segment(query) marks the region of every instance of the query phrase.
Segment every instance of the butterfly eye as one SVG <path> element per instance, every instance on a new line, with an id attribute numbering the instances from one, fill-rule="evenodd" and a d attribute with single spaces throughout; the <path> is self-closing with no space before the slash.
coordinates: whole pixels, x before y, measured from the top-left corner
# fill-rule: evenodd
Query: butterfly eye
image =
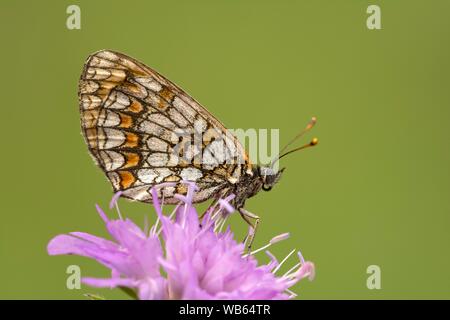
<path id="1" fill-rule="evenodd" d="M 272 186 L 263 185 L 262 188 L 264 191 L 270 191 L 272 188 Z"/>

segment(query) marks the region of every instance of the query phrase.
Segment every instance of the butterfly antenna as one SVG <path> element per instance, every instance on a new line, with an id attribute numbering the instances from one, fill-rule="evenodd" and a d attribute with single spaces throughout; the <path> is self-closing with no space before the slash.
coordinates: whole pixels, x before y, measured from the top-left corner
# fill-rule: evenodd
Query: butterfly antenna
<path id="1" fill-rule="evenodd" d="M 294 152 L 310 147 L 314 146 L 318 144 L 318 140 L 317 138 L 313 138 L 309 143 L 297 148 L 291 150 L 279 156 L 277 160 L 278 160 L 287 155 Z"/>
<path id="2" fill-rule="evenodd" d="M 304 145 L 300 147 L 293 149 L 289 151 L 285 152 L 286 149 L 300 138 L 306 133 L 314 127 L 317 121 L 317 117 L 312 117 L 311 119 L 303 130 L 299 133 L 285 145 L 279 153 L 279 154 L 271 163 L 271 167 L 279 160 L 283 157 L 289 154 L 309 147 L 317 145 L 318 141 L 318 139 L 317 138 L 313 138 L 310 143 Z"/>

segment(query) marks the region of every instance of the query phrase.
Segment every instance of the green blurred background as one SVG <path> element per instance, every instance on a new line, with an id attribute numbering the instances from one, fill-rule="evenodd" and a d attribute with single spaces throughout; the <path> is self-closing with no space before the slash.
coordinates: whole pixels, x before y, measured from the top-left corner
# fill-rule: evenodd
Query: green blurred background
<path id="1" fill-rule="evenodd" d="M 450 1 L 255 1 L 130 1 L 113 3 L 109 1 L 20 1 L 2 0 L 0 6 L 2 123 L 0 127 L 2 140 L 1 148 L 0 298 L 84 299 L 82 292 L 98 293 L 110 298 L 125 298 L 122 292 L 84 288 L 80 290 L 66 290 L 66 267 L 71 264 L 80 265 L 84 276 L 108 276 L 110 272 L 93 261 L 77 257 L 48 257 L 46 244 L 55 235 L 77 230 L 106 236 L 105 229 L 94 208 L 96 202 L 106 207 L 112 193 L 109 184 L 90 158 L 80 132 L 77 98 L 77 83 L 85 58 L 92 52 L 106 48 L 124 52 L 155 68 L 189 92 L 230 128 L 279 128 L 283 145 L 314 115 L 319 119 L 317 127 L 305 140 L 317 135 L 321 142 L 318 147 L 283 159 L 282 165 L 287 167 L 282 182 L 271 192 L 261 194 L 247 202 L 247 208 L 263 217 L 255 247 L 263 245 L 274 235 L 289 231 L 292 238 L 275 246 L 272 251 L 281 258 L 293 248 L 301 249 L 305 257 L 317 265 L 317 277 L 313 282 L 303 281 L 293 289 L 304 299 L 450 298 L 449 168 L 450 102 Z M 144 222 L 144 215 L 153 216 L 150 206 L 120 200 L 121 211 L 138 222 Z M 382 30 L 368 30 L 366 9 L 369 4 L 379 4 L 382 14 Z M 68 30 L 66 9 L 72 3 L 81 7 L 81 30 Z M 381 267 L 381 290 L 368 290 L 366 269 L 370 264 Z M 231 219 L 239 238 L 243 237 L 244 225 L 237 215 Z M 259 255 L 261 263 L 269 260 L 263 255 Z"/>

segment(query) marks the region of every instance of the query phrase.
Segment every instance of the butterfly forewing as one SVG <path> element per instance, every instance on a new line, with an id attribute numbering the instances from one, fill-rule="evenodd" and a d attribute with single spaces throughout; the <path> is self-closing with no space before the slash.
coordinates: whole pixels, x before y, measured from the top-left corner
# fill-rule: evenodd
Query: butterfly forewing
<path id="1" fill-rule="evenodd" d="M 203 107 L 180 88 L 152 69 L 125 55 L 110 51 L 100 51 L 90 56 L 85 64 L 79 84 L 79 100 L 83 134 L 93 157 L 111 182 L 115 191 L 122 191 L 123 197 L 146 202 L 151 201 L 150 187 L 165 182 L 174 182 L 175 186 L 165 187 L 160 190 L 160 195 L 166 203 L 177 203 L 174 194 L 187 192 L 182 180 L 194 181 L 200 189 L 193 200 L 199 202 L 209 199 L 224 192 L 243 175 L 246 170 L 252 169 L 244 150 L 235 137 L 230 134 L 222 124 Z M 198 133 L 201 133 L 201 140 L 196 139 Z"/>

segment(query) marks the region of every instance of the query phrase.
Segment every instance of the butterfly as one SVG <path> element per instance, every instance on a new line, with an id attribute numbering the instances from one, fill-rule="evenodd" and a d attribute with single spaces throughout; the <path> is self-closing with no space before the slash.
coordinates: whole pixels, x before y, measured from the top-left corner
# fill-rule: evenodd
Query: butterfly
<path id="1" fill-rule="evenodd" d="M 90 153 L 98 166 L 102 169 L 116 192 L 120 191 L 122 197 L 143 202 L 152 202 L 152 195 L 150 191 L 153 186 L 167 182 L 172 184 L 158 189 L 158 196 L 167 204 L 175 204 L 179 201 L 174 194 L 186 194 L 187 186 L 181 181 L 194 181 L 199 189 L 193 200 L 199 202 L 235 195 L 230 204 L 238 211 L 254 232 L 260 220 L 258 216 L 244 209 L 245 201 L 262 190 L 268 191 L 280 180 L 283 170 L 275 171 L 273 164 L 265 167 L 251 163 L 245 150 L 236 138 L 206 109 L 179 87 L 151 68 L 126 55 L 114 51 L 102 50 L 89 56 L 84 66 L 79 83 L 79 101 L 82 131 Z M 310 143 L 285 153 L 277 157 L 276 161 L 290 153 L 317 144 L 317 139 L 313 139 Z M 287 145 L 289 145 L 315 124 L 314 117 L 306 128 Z M 201 132 L 200 139 L 195 137 Z"/>

